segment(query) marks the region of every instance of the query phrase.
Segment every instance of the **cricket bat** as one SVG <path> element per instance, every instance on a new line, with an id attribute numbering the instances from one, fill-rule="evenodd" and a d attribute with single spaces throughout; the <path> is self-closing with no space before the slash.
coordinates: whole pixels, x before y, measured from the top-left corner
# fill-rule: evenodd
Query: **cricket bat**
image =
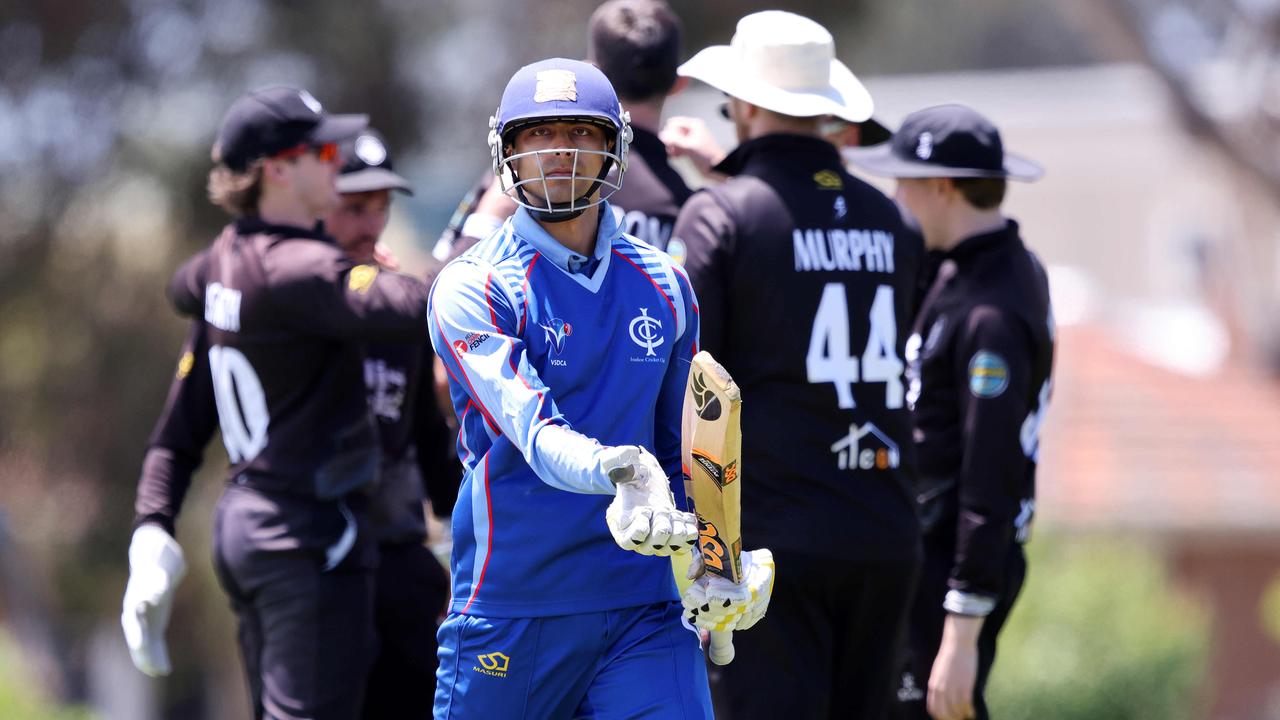
<path id="1" fill-rule="evenodd" d="M 697 517 L 699 536 L 698 546 L 706 571 L 736 583 L 744 581 L 741 560 L 742 545 L 740 516 L 741 398 L 740 390 L 727 371 L 704 350 L 693 358 L 684 400 L 682 418 L 682 472 L 689 508 Z M 733 658 L 732 632 L 712 632 L 708 655 L 716 665 L 728 664 Z"/>

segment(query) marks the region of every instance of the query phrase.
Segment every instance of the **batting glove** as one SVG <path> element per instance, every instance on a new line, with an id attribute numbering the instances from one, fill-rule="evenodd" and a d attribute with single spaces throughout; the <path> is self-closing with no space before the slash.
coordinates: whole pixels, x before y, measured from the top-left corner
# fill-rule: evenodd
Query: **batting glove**
<path id="1" fill-rule="evenodd" d="M 687 622 L 700 629 L 715 632 L 746 630 L 756 624 L 766 613 L 771 597 L 775 573 L 775 564 L 770 549 L 759 549 L 755 551 L 744 551 L 741 555 L 744 579 L 742 583 L 734 583 L 724 578 L 704 573 L 700 553 L 695 553 L 695 559 L 690 569 L 690 577 L 696 581 L 681 595 Z"/>
<path id="2" fill-rule="evenodd" d="M 656 458 L 645 449 L 635 446 L 619 446 L 604 449 L 601 465 L 616 485 L 617 493 L 606 512 L 606 522 L 615 541 L 621 548 L 644 555 L 668 556 L 691 547 L 698 538 L 696 519 L 693 515 L 676 509 L 667 477 Z"/>
<path id="3" fill-rule="evenodd" d="M 181 547 L 166 531 L 153 524 L 144 524 L 134 531 L 129 549 L 130 575 L 124 596 L 121 623 L 133 663 L 144 674 L 154 677 L 170 674 L 171 666 L 164 636 L 171 613 L 174 591 L 187 569 Z"/>

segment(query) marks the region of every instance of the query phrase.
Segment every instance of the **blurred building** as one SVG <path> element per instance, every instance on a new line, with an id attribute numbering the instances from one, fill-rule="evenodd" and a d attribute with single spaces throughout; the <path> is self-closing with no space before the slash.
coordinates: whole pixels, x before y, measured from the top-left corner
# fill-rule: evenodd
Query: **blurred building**
<path id="1" fill-rule="evenodd" d="M 1043 182 L 1012 186 L 1007 210 L 1022 222 L 1026 239 L 1049 267 L 1060 331 L 1055 394 L 1044 433 L 1039 490 L 1041 524 L 1066 532 L 1131 531 L 1160 539 L 1176 577 L 1207 603 L 1212 613 L 1214 645 L 1204 692 L 1208 717 L 1218 720 L 1254 720 L 1280 717 L 1280 635 L 1268 630 L 1266 592 L 1280 577 L 1280 386 L 1270 358 L 1280 320 L 1280 211 L 1255 176 L 1185 129 L 1174 103 L 1157 75 L 1140 66 L 1103 67 L 868 80 L 880 113 L 892 125 L 909 111 L 939 102 L 964 101 L 992 117 L 1002 129 L 1007 146 L 1042 162 L 1049 170 Z"/>

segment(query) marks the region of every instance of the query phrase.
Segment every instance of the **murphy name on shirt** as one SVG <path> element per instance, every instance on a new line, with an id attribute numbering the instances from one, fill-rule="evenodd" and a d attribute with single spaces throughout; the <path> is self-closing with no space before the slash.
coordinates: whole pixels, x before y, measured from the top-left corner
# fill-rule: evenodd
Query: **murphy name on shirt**
<path id="1" fill-rule="evenodd" d="M 794 229 L 793 234 L 795 271 L 870 271 L 888 273 L 894 273 L 894 237 L 892 233 L 880 230 L 836 229 Z"/>

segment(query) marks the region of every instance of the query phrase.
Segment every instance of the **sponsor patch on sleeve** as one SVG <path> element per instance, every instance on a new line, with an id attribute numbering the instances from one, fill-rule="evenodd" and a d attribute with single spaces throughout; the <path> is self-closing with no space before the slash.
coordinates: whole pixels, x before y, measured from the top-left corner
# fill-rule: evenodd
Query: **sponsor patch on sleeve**
<path id="1" fill-rule="evenodd" d="M 970 391 L 976 398 L 987 399 L 998 397 L 1007 389 L 1009 382 L 1009 367 L 1005 360 L 999 355 L 993 352 L 983 350 L 974 354 L 968 365 Z"/>
<path id="2" fill-rule="evenodd" d="M 379 272 L 378 266 L 363 264 L 355 267 L 350 271 L 348 279 L 348 287 L 350 291 L 366 295 Z"/>

